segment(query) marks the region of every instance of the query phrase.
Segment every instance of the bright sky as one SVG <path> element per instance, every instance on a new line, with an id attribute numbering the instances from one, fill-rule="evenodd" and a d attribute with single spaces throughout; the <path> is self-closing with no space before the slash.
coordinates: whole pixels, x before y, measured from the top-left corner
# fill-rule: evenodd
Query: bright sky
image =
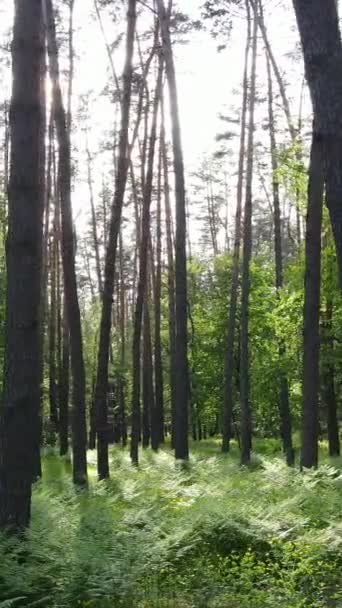
<path id="1" fill-rule="evenodd" d="M 233 19 L 233 30 L 226 49 L 220 53 L 216 51 L 221 39 L 215 40 L 206 31 L 189 35 L 189 43 L 185 45 L 177 45 L 175 49 L 182 131 L 186 166 L 189 171 L 197 167 L 203 155 L 215 149 L 214 137 L 223 127 L 218 118 L 219 112 L 223 112 L 233 106 L 238 107 L 240 97 L 233 93 L 238 92 L 241 82 L 246 27 L 242 12 Z M 75 50 L 79 58 L 75 68 L 75 88 L 74 109 L 79 108 L 79 95 L 87 95 L 90 89 L 94 89 L 96 102 L 92 105 L 92 131 L 90 138 L 96 146 L 100 132 L 112 128 L 113 118 L 109 105 L 97 98 L 106 84 L 108 72 L 108 61 L 97 21 L 93 17 L 93 0 L 75 0 Z M 293 52 L 298 41 L 292 2 L 272 0 L 265 5 L 274 7 L 265 11 L 265 19 L 270 39 L 279 65 L 290 85 L 288 89 L 293 115 L 297 117 L 302 76 L 302 61 L 295 62 L 287 56 Z M 13 0 L 0 0 L 0 35 L 11 27 Z M 183 8 L 194 18 L 199 18 L 202 0 L 185 0 Z M 84 212 L 84 205 L 80 204 L 86 193 L 79 182 L 76 188 L 75 197 L 75 210 L 77 215 Z M 264 57 L 260 56 L 258 66 L 258 81 L 261 86 L 265 81 L 265 64 Z M 107 18 L 105 25 L 107 36 L 111 42 L 115 37 L 115 25 Z M 121 52 L 117 52 L 114 58 L 117 64 L 117 72 L 121 72 Z M 85 135 L 79 132 L 74 136 L 82 148 Z"/>
<path id="2" fill-rule="evenodd" d="M 226 50 L 218 54 L 216 48 L 220 41 L 213 40 L 207 32 L 192 34 L 187 45 L 178 46 L 176 50 L 176 60 L 184 144 L 187 160 L 209 147 L 218 124 L 217 115 L 224 105 L 230 105 L 232 98 L 232 90 L 238 88 L 241 81 L 243 54 L 245 39 L 245 24 L 242 16 L 234 18 L 232 34 Z M 92 88 L 98 93 L 105 84 L 108 64 L 97 22 L 90 18 L 93 13 L 93 0 L 75 0 L 75 23 L 77 27 L 75 38 L 75 49 L 81 58 L 77 65 L 76 77 L 78 90 L 82 93 Z M 293 71 L 293 63 L 286 60 L 286 54 L 293 51 L 297 38 L 292 3 L 272 0 L 273 10 L 266 12 L 266 20 L 270 39 L 280 66 L 287 72 L 287 79 L 298 85 L 298 81 L 293 75 L 301 75 L 302 65 Z M 11 26 L 13 0 L 0 0 L 0 35 Z M 184 9 L 195 18 L 199 18 L 201 0 L 186 0 Z M 106 22 L 105 27 L 109 39 L 115 30 L 111 23 Z M 259 66 L 259 76 L 263 78 L 264 66 Z M 117 61 L 120 74 L 120 52 Z M 296 97 L 299 92 L 291 91 Z"/>
<path id="3" fill-rule="evenodd" d="M 221 40 L 213 40 L 208 32 L 195 33 L 190 35 L 188 44 L 176 46 L 176 61 L 182 122 L 183 139 L 186 161 L 192 164 L 201 153 L 211 147 L 213 138 L 219 127 L 218 114 L 224 107 L 236 102 L 231 92 L 239 88 L 241 81 L 246 28 L 243 13 L 234 19 L 232 34 L 225 51 L 218 53 L 217 47 Z M 106 79 L 108 63 L 97 22 L 89 23 L 89 16 L 92 12 L 93 0 L 76 0 L 75 23 L 82 24 L 75 40 L 77 51 L 82 47 L 82 60 L 78 67 L 78 77 L 81 87 L 101 89 Z M 271 13 L 266 12 L 266 19 L 273 48 L 280 65 L 286 71 L 288 79 L 296 83 L 289 95 L 298 98 L 302 73 L 301 61 L 294 70 L 293 62 L 286 60 L 286 54 L 294 50 L 297 39 L 292 5 L 286 8 L 281 8 L 280 3 L 272 0 L 272 4 L 277 5 Z M 199 18 L 201 0 L 186 0 L 184 8 L 193 18 Z M 258 71 L 259 78 L 263 80 L 265 76 L 264 62 L 261 58 Z M 114 29 L 108 21 L 105 25 L 108 39 L 113 35 Z M 120 74 L 120 53 L 117 53 L 118 70 Z M 293 113 L 297 114 L 297 108 L 293 108 Z"/>

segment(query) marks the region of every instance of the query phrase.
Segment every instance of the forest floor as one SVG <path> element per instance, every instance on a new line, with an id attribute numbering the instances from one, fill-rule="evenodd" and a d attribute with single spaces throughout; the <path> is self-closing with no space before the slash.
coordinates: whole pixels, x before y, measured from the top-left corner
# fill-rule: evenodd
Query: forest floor
<path id="1" fill-rule="evenodd" d="M 89 453 L 91 475 L 89 491 L 75 491 L 71 482 L 70 463 L 57 457 L 53 452 L 44 455 L 44 480 L 35 485 L 33 498 L 32 524 L 25 541 L 0 537 L 0 607 L 93 608 L 342 608 L 342 459 L 330 462 L 322 445 L 323 462 L 318 471 L 300 473 L 297 468 L 289 469 L 281 460 L 276 441 L 260 441 L 257 446 L 258 455 L 249 469 L 239 467 L 237 447 L 227 456 L 221 456 L 218 441 L 208 440 L 192 448 L 190 464 L 186 470 L 176 467 L 171 453 L 167 448 L 154 455 L 149 449 L 142 454 L 139 469 L 132 468 L 127 451 L 112 448 L 111 481 L 96 482 L 93 452 Z"/>

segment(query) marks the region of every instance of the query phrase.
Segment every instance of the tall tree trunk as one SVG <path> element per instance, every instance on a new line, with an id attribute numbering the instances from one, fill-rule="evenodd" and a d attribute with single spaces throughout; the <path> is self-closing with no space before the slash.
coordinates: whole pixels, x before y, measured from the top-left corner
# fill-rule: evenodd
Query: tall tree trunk
<path id="1" fill-rule="evenodd" d="M 142 371 L 143 383 L 143 403 L 142 426 L 142 439 L 143 447 L 148 447 L 151 439 L 152 446 L 155 450 L 158 446 L 156 431 L 155 403 L 154 400 L 153 375 L 152 353 L 151 338 L 150 317 L 147 293 L 145 297 L 143 315 L 143 367 Z"/>
<path id="2" fill-rule="evenodd" d="M 98 286 L 99 293 L 101 294 L 103 289 L 103 284 L 102 280 L 101 267 L 99 246 L 99 242 L 97 226 L 96 213 L 95 205 L 93 188 L 92 171 L 92 160 L 87 140 L 86 152 L 87 156 L 87 165 L 88 183 L 90 203 L 91 213 L 91 227 L 93 240 L 93 244 L 95 256 L 96 270 Z"/>
<path id="3" fill-rule="evenodd" d="M 109 477 L 108 449 L 107 436 L 107 404 L 108 370 L 110 345 L 112 304 L 114 291 L 114 284 L 117 248 L 121 219 L 123 202 L 125 193 L 129 163 L 128 150 L 129 119 L 130 115 L 134 44 L 136 23 L 136 0 L 128 0 L 126 47 L 126 56 L 123 74 L 123 84 L 121 124 L 119 143 L 118 166 L 115 184 L 115 192 L 111 212 L 105 261 L 104 280 L 100 329 L 97 376 L 95 396 L 95 405 L 97 418 L 98 448 L 98 473 L 100 480 Z"/>
<path id="4" fill-rule="evenodd" d="M 250 0 L 260 29 L 265 46 L 267 56 L 271 64 L 278 86 L 284 112 L 292 142 L 296 149 L 295 154 L 296 162 L 301 163 L 302 157 L 302 153 L 300 143 L 300 128 L 296 129 L 291 112 L 289 101 L 287 96 L 285 84 L 273 52 L 273 50 L 268 37 L 266 26 L 264 21 L 263 6 L 262 0 Z M 296 187 L 295 205 L 296 221 L 296 233 L 298 247 L 301 243 L 301 238 L 302 240 L 300 201 L 300 191 L 299 187 Z M 259 5 L 259 11 L 257 10 Z"/>
<path id="5" fill-rule="evenodd" d="M 273 203 L 274 225 L 274 243 L 276 284 L 277 296 L 280 297 L 280 291 L 283 286 L 283 260 L 281 226 L 280 200 L 278 170 L 277 145 L 276 141 L 274 111 L 273 108 L 274 103 L 273 94 L 272 77 L 269 57 L 266 54 L 268 83 L 268 103 L 270 144 L 272 173 Z M 279 409 L 283 449 L 288 465 L 294 465 L 294 453 L 292 441 L 292 425 L 289 398 L 288 381 L 286 373 L 283 366 L 286 350 L 284 340 L 281 340 L 279 346 L 279 361 L 281 367 L 279 377 Z"/>
<path id="6" fill-rule="evenodd" d="M 138 263 L 139 253 L 140 235 L 141 213 L 141 207 L 138 194 L 135 178 L 134 172 L 132 170 L 131 173 L 132 191 L 134 207 L 135 229 L 135 242 L 134 257 L 133 268 L 132 291 L 132 302 L 134 303 L 136 300 L 136 296 L 138 273 Z M 134 305 L 132 317 L 134 318 Z"/>
<path id="7" fill-rule="evenodd" d="M 329 212 L 336 246 L 339 269 L 340 285 L 342 289 L 342 182 L 341 178 L 342 168 L 342 116 L 341 112 L 342 96 L 342 74 L 340 69 L 342 58 L 342 44 L 336 0 L 327 0 L 323 3 L 316 0 L 309 3 L 305 0 L 293 0 L 304 56 L 306 77 L 310 90 L 315 120 L 315 137 L 321 140 L 323 153 L 324 177 L 326 184 L 326 202 Z"/>
<path id="8" fill-rule="evenodd" d="M 225 203 L 225 220 L 224 224 L 225 234 L 225 252 L 230 252 L 230 245 L 229 222 L 229 212 L 230 208 L 229 191 L 227 177 L 227 172 L 224 173 Z"/>
<path id="9" fill-rule="evenodd" d="M 45 351 L 45 335 L 47 323 L 48 278 L 49 270 L 49 257 L 48 253 L 49 249 L 50 213 L 50 207 L 52 195 L 52 173 L 54 166 L 53 160 L 54 156 L 53 125 L 53 117 L 51 111 L 48 132 L 48 153 L 46 173 L 46 182 L 44 196 L 44 217 L 43 232 L 42 255 L 41 301 L 40 306 L 40 329 L 41 333 L 40 358 L 40 384 L 41 388 L 40 397 L 40 410 L 39 415 L 40 437 L 40 443 L 42 443 L 43 437 L 43 412 L 45 396 L 44 385 Z"/>
<path id="10" fill-rule="evenodd" d="M 59 428 L 60 450 L 60 455 L 62 456 L 68 454 L 69 440 L 69 382 L 70 360 L 69 331 L 68 326 L 65 297 L 64 295 L 64 300 L 62 320 L 62 352 L 60 372 L 59 383 L 59 404 L 60 408 L 59 415 Z"/>
<path id="11" fill-rule="evenodd" d="M 132 399 L 132 426 L 131 449 L 131 457 L 134 464 L 138 464 L 138 443 L 140 423 L 140 353 L 141 331 L 144 300 L 147 288 L 147 263 L 150 235 L 150 208 L 152 195 L 154 162 L 157 131 L 157 127 L 158 111 L 162 87 L 163 65 L 162 57 L 159 62 L 158 74 L 153 106 L 152 121 L 149 142 L 149 146 L 146 177 L 143 195 L 143 201 L 139 263 L 139 274 L 135 309 L 133 343 L 133 376 Z"/>
<path id="12" fill-rule="evenodd" d="M 246 126 L 248 95 L 248 60 L 250 51 L 251 33 L 251 22 L 249 5 L 247 0 L 246 4 L 247 18 L 247 28 L 243 82 L 243 88 L 241 122 L 237 192 L 237 200 L 235 220 L 235 230 L 230 295 L 228 319 L 226 333 L 224 364 L 224 384 L 222 450 L 225 453 L 229 451 L 230 441 L 232 434 L 232 423 L 233 401 L 234 384 L 233 380 L 234 374 L 234 349 L 236 329 L 236 318 L 240 264 L 241 233 L 242 200 L 243 190 L 245 155 Z"/>
<path id="13" fill-rule="evenodd" d="M 284 112 L 287 122 L 292 141 L 295 141 L 297 136 L 296 129 L 294 125 L 290 109 L 289 101 L 287 97 L 284 81 L 275 58 L 272 47 L 269 40 L 263 14 L 263 4 L 262 0 L 249 0 L 249 2 L 252 7 L 255 19 L 256 19 L 259 27 L 266 50 L 268 56 L 277 82 L 282 102 Z"/>
<path id="14" fill-rule="evenodd" d="M 250 88 L 249 113 L 248 144 L 247 149 L 246 184 L 246 194 L 244 214 L 243 241 L 242 291 L 241 298 L 241 322 L 240 345 L 240 388 L 241 410 L 241 464 L 248 464 L 250 459 L 252 428 L 250 401 L 249 360 L 249 306 L 250 284 L 250 264 L 252 249 L 252 193 L 253 171 L 254 143 L 254 117 L 256 90 L 257 33 L 257 21 L 254 16 L 251 77 Z"/>
<path id="15" fill-rule="evenodd" d="M 319 350 L 320 346 L 319 331 L 320 303 L 321 259 L 321 242 L 322 206 L 324 186 L 323 159 L 322 143 L 319 135 L 316 131 L 314 124 L 309 177 L 307 220 L 306 224 L 305 269 L 304 306 L 304 323 L 303 332 L 304 338 L 303 349 L 303 394 L 302 417 L 302 437 L 301 466 L 307 468 L 316 467 L 318 463 L 318 406 L 319 384 Z"/>
<path id="16" fill-rule="evenodd" d="M 329 446 L 329 455 L 333 457 L 340 455 L 340 449 L 339 428 L 337 412 L 337 402 L 335 384 L 334 347 L 333 326 L 333 302 L 330 295 L 327 300 L 323 325 L 324 331 L 323 337 L 325 345 L 327 349 L 326 355 L 327 361 L 322 370 L 322 390 L 327 409 L 328 438 Z"/>
<path id="17" fill-rule="evenodd" d="M 176 354 L 175 347 L 176 331 L 175 308 L 175 290 L 174 261 L 172 229 L 172 218 L 170 201 L 169 170 L 166 144 L 165 137 L 164 114 L 164 107 L 162 102 L 161 146 L 162 147 L 163 167 L 164 189 L 166 241 L 167 249 L 168 271 L 168 323 L 169 345 L 169 377 L 171 404 L 171 444 L 174 448 L 176 396 L 175 391 L 176 384 L 175 365 Z"/>
<path id="18" fill-rule="evenodd" d="M 9 109 L 8 104 L 9 103 L 5 102 L 4 107 L 4 141 L 3 145 L 4 157 L 4 164 L 3 168 L 4 174 L 4 191 L 6 197 L 8 195 L 9 177 L 9 164 L 10 142 L 10 134 L 9 113 Z M 4 214 L 4 220 L 5 220 L 7 211 L 6 205 L 5 203 Z M 4 232 L 4 238 L 6 235 Z M 5 226 L 5 221 L 3 225 Z"/>
<path id="19" fill-rule="evenodd" d="M 58 419 L 58 391 L 57 382 L 56 347 L 57 312 L 57 274 L 58 254 L 56 220 L 55 218 L 53 228 L 53 234 L 50 243 L 50 304 L 49 327 L 49 401 L 50 409 L 49 418 L 53 431 L 57 431 Z"/>
<path id="20" fill-rule="evenodd" d="M 10 135 L 11 143 L 10 166 L 8 232 L 6 247 L 7 278 L 4 385 L 0 422 L 0 528 L 11 528 L 17 530 L 27 525 L 30 519 L 31 485 L 37 475 L 37 455 L 39 447 L 40 361 L 40 314 L 42 249 L 42 229 L 44 198 L 43 162 L 44 158 L 45 114 L 42 77 L 44 60 L 43 17 L 41 0 L 33 0 L 29 2 L 16 2 L 12 49 L 12 70 L 13 78 L 10 114 Z"/>
<path id="21" fill-rule="evenodd" d="M 158 443 L 164 443 L 164 401 L 163 372 L 162 355 L 161 332 L 161 290 L 162 268 L 162 229 L 161 206 L 162 184 L 161 186 L 162 172 L 162 145 L 160 140 L 159 153 L 158 180 L 157 205 L 156 230 L 156 269 L 154 295 L 155 327 L 154 352 L 155 378 L 155 402 L 158 421 Z"/>
<path id="22" fill-rule="evenodd" d="M 122 446 L 125 447 L 127 443 L 126 405 L 125 386 L 126 351 L 126 310 L 125 293 L 126 295 L 124 272 L 124 262 L 123 258 L 124 254 L 123 247 L 122 231 L 120 231 L 119 247 L 120 259 L 120 364 L 119 395 L 120 418 Z"/>
<path id="23" fill-rule="evenodd" d="M 67 126 L 69 133 L 71 132 L 72 122 L 72 97 L 73 93 L 74 71 L 74 47 L 73 49 L 74 29 L 73 25 L 74 17 L 74 12 L 75 0 L 69 0 L 68 4 L 69 6 L 69 20 L 68 43 L 68 56 L 69 70 L 68 79 L 67 102 Z"/>
<path id="24" fill-rule="evenodd" d="M 187 460 L 189 455 L 188 438 L 188 411 L 189 385 L 187 347 L 187 279 L 186 256 L 186 207 L 184 165 L 181 135 L 176 78 L 170 30 L 170 14 L 166 12 L 163 0 L 157 0 L 157 4 L 162 36 L 162 42 L 165 60 L 166 72 L 169 91 L 170 115 L 172 130 L 173 153 L 175 180 L 176 206 L 176 248 L 175 271 L 176 317 L 175 364 L 175 431 L 174 442 L 176 459 Z"/>
<path id="25" fill-rule="evenodd" d="M 61 209 L 62 245 L 62 259 L 65 297 L 70 337 L 71 362 L 73 385 L 72 436 L 73 460 L 73 477 L 74 483 L 82 485 L 87 483 L 87 470 L 86 449 L 87 443 L 85 401 L 85 377 L 80 310 L 77 289 L 75 262 L 75 247 L 73 227 L 71 197 L 71 147 L 67 116 L 64 108 L 59 76 L 58 53 L 55 24 L 52 0 L 45 0 L 50 77 L 52 84 L 52 88 L 54 115 L 59 148 L 59 159 L 58 180 Z"/>
<path id="26" fill-rule="evenodd" d="M 92 389 L 90 411 L 89 439 L 88 446 L 90 450 L 95 449 L 96 445 L 96 421 L 95 400 L 96 378 L 96 359 L 98 344 L 98 335 L 96 331 L 94 339 L 94 343 L 93 360 L 94 360 L 92 374 Z"/>

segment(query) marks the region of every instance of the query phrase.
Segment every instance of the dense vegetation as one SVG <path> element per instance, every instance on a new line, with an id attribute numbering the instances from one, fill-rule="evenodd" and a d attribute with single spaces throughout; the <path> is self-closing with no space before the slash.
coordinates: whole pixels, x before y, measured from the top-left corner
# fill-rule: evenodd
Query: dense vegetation
<path id="1" fill-rule="evenodd" d="M 175 469 L 172 454 L 166 449 L 157 454 L 144 452 L 139 470 L 132 468 L 128 455 L 117 448 L 111 451 L 111 481 L 98 483 L 95 479 L 93 455 L 89 455 L 92 469 L 88 493 L 75 491 L 70 480 L 70 465 L 49 452 L 44 459 L 44 482 L 39 482 L 34 490 L 32 523 L 24 546 L 19 539 L 1 539 L 0 597 L 14 600 L 0 606 L 45 606 L 60 608 L 66 606 L 148 608 L 244 608 L 251 607 L 321 608 L 341 605 L 341 502 L 342 482 L 338 460 L 328 464 L 326 446 L 322 445 L 322 467 L 304 476 L 297 470 L 286 467 L 277 454 L 280 446 L 277 442 L 257 442 L 259 457 L 254 457 L 251 469 L 241 469 L 238 464 L 238 447 L 233 445 L 231 456 L 218 456 L 218 442 L 208 440 L 192 451 L 189 470 Z"/>

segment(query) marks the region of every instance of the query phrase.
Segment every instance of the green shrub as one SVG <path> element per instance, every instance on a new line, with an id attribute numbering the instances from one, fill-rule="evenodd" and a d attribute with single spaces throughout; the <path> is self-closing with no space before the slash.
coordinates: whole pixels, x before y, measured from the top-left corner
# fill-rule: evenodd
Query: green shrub
<path id="1" fill-rule="evenodd" d="M 44 480 L 34 488 L 32 525 L 24 541 L 0 536 L 0 608 L 30 608 L 41 606 L 49 608 L 317 608 L 340 608 L 342 604 L 341 583 L 342 561 L 342 477 L 337 469 L 326 465 L 316 472 L 301 473 L 273 457 L 262 458 L 257 469 L 242 468 L 230 457 L 210 456 L 205 445 L 203 451 L 193 451 L 189 468 L 185 470 L 175 467 L 172 455 L 167 450 L 143 455 L 139 469 L 132 468 L 127 454 L 113 449 L 112 479 L 104 484 L 91 477 L 89 492 L 75 491 L 70 479 L 70 464 L 50 453 L 44 458 Z"/>

